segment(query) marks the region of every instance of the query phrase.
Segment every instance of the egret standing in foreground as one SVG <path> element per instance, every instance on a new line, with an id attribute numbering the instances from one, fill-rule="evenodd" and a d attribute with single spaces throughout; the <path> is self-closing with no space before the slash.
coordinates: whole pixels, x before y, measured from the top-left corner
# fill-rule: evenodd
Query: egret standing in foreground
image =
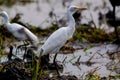
<path id="1" fill-rule="evenodd" d="M 60 28 L 51 34 L 46 41 L 42 46 L 40 50 L 39 58 L 40 57 L 44 55 L 46 55 L 52 53 L 56 53 L 55 56 L 54 61 L 52 61 L 56 64 L 54 65 L 57 65 L 55 61 L 57 54 L 62 46 L 64 46 L 64 45 L 67 41 L 68 40 L 71 38 L 72 38 L 73 34 L 75 31 L 75 21 L 73 17 L 73 13 L 77 11 L 87 10 L 85 9 L 87 8 L 80 8 L 76 6 L 70 6 L 67 11 L 67 15 L 69 22 L 68 26 Z M 57 71 L 58 75 L 59 75 L 58 69 Z"/>
<path id="2" fill-rule="evenodd" d="M 15 37 L 19 40 L 25 41 L 29 41 L 31 43 L 31 47 L 36 47 L 36 46 L 38 43 L 39 42 L 37 36 L 36 36 L 29 30 L 23 26 L 19 24 L 15 23 L 11 23 L 9 22 L 9 18 L 7 12 L 3 11 L 1 12 L 0 13 L 0 17 L 1 15 L 4 19 L 5 26 L 7 27 L 7 28 L 14 36 Z"/>

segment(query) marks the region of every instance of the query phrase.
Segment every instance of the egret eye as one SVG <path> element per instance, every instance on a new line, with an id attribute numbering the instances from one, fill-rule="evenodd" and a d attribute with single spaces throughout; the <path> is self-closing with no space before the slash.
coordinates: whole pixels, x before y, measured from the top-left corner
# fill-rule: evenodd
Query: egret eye
<path id="1" fill-rule="evenodd" d="M 70 12 L 74 12 L 76 9 L 76 7 L 70 7 L 69 10 Z"/>

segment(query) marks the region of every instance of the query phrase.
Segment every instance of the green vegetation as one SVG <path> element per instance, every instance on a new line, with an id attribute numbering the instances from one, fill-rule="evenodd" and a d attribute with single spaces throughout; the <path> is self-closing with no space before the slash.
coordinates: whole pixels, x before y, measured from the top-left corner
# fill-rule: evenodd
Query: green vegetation
<path id="1" fill-rule="evenodd" d="M 52 25 L 50 28 L 42 29 L 40 27 L 32 26 L 30 25 L 28 28 L 28 29 L 40 37 L 41 36 L 47 36 L 51 34 L 53 32 L 58 29 L 58 26 L 56 25 Z"/>
<path id="2" fill-rule="evenodd" d="M 93 28 L 89 26 L 81 26 L 77 28 L 75 34 L 75 35 L 79 41 L 83 41 L 84 43 L 84 40 L 88 42 L 96 43 L 105 42 L 109 42 L 115 39 L 113 38 L 115 37 L 114 33 L 109 33 L 109 34 L 105 32 L 106 31 L 98 28 L 96 29 L 97 28 Z"/>
<path id="3" fill-rule="evenodd" d="M 92 75 L 87 75 L 86 78 L 86 80 L 101 80 L 99 75 L 95 74 L 97 75 L 90 74 Z"/>
<path id="4" fill-rule="evenodd" d="M 12 6 L 18 2 L 24 4 L 34 1 L 32 0 L 0 0 L 0 5 L 4 5 L 9 7 Z"/>

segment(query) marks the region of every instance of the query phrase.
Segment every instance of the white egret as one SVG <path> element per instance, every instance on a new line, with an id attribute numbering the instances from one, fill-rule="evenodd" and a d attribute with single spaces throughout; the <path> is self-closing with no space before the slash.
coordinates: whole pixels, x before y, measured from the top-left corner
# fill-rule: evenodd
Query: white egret
<path id="1" fill-rule="evenodd" d="M 31 46 L 37 47 L 36 46 L 38 43 L 39 42 L 37 36 L 35 35 L 29 30 L 23 26 L 19 24 L 15 23 L 11 23 L 9 22 L 9 18 L 7 12 L 3 11 L 1 12 L 0 13 L 0 17 L 1 15 L 4 19 L 5 26 L 7 27 L 7 28 L 14 36 L 15 37 L 19 40 L 25 41 L 29 41 L 31 44 Z"/>
<path id="2" fill-rule="evenodd" d="M 57 54 L 62 46 L 64 46 L 64 45 L 68 39 L 72 38 L 73 34 L 75 30 L 75 21 L 73 17 L 73 13 L 79 10 L 79 11 L 86 10 L 86 8 L 80 8 L 76 6 L 70 6 L 67 11 L 67 15 L 69 22 L 68 26 L 60 28 L 51 34 L 49 38 L 48 36 L 48 38 L 44 44 L 42 46 L 40 50 L 39 58 L 40 57 L 44 55 L 46 55 L 52 53 L 56 53 L 55 56 L 54 61 L 53 61 L 55 64 L 56 65 L 55 59 L 56 59 Z M 58 69 L 57 71 L 57 72 L 59 76 Z"/>

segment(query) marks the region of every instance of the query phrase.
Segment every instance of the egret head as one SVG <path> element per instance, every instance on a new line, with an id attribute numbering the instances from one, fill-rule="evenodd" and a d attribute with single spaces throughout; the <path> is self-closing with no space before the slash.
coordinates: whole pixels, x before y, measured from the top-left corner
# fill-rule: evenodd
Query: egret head
<path id="1" fill-rule="evenodd" d="M 70 6 L 68 9 L 72 14 L 76 12 L 77 11 L 82 11 L 88 9 L 86 8 L 81 8 L 77 6 Z"/>
<path id="2" fill-rule="evenodd" d="M 1 15 L 4 19 L 4 22 L 6 23 L 10 22 L 7 20 L 9 19 L 8 16 L 7 12 L 3 11 L 1 12 L 0 13 L 0 17 Z"/>
<path id="3" fill-rule="evenodd" d="M 0 11 L 0 16 L 4 17 L 8 17 L 8 16 L 7 12 L 3 11 L 1 13 Z"/>

